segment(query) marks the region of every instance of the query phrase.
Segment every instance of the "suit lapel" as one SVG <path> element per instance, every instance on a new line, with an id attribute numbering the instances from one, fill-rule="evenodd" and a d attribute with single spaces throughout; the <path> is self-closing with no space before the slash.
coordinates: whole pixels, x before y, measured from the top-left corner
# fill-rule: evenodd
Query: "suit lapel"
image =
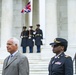
<path id="1" fill-rule="evenodd" d="M 6 68 L 16 60 L 19 53 L 19 51 L 10 61 L 8 64 L 8 57 L 5 62 L 7 62 L 5 64 L 5 68 Z"/>
<path id="2" fill-rule="evenodd" d="M 8 56 L 5 61 L 4 64 L 4 69 L 7 67 L 9 56 Z"/>
<path id="3" fill-rule="evenodd" d="M 16 61 L 17 57 L 13 57 L 7 65 L 8 67 L 15 59 Z"/>

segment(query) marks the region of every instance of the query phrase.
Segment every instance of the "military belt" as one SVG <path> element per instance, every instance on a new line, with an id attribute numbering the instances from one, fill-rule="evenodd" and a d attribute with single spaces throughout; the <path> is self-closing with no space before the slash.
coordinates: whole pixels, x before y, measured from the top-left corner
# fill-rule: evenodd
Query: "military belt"
<path id="1" fill-rule="evenodd" d="M 22 36 L 25 37 L 29 37 L 27 36 Z"/>
<path id="2" fill-rule="evenodd" d="M 34 36 L 42 36 L 42 34 L 37 34 Z"/>

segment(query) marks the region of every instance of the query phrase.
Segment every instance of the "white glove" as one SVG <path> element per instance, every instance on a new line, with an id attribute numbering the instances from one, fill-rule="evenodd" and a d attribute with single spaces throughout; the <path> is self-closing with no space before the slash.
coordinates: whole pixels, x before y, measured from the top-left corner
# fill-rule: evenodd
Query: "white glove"
<path id="1" fill-rule="evenodd" d="M 23 38 L 23 36 L 20 37 Z"/>
<path id="2" fill-rule="evenodd" d="M 33 41 L 35 41 L 34 38 Z"/>
<path id="3" fill-rule="evenodd" d="M 33 34 L 36 34 L 36 32 L 33 32 Z"/>

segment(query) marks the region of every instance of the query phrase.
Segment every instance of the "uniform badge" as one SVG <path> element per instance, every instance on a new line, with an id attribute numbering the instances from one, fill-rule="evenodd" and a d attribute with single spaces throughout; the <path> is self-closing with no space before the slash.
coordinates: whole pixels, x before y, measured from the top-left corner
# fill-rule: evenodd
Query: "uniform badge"
<path id="1" fill-rule="evenodd" d="M 56 62 L 54 63 L 60 65 L 62 63 L 60 62 Z"/>

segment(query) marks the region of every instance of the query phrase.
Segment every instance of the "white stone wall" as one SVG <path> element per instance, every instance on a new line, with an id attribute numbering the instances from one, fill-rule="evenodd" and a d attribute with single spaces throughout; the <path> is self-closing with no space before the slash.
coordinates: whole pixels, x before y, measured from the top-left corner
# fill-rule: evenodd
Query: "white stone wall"
<path id="1" fill-rule="evenodd" d="M 0 0 L 0 37 L 1 35 L 1 17 L 2 5 L 2 0 Z M 0 38 L 0 43 L 1 41 L 1 36 Z M 0 45 L 1 47 L 1 42 Z"/>

